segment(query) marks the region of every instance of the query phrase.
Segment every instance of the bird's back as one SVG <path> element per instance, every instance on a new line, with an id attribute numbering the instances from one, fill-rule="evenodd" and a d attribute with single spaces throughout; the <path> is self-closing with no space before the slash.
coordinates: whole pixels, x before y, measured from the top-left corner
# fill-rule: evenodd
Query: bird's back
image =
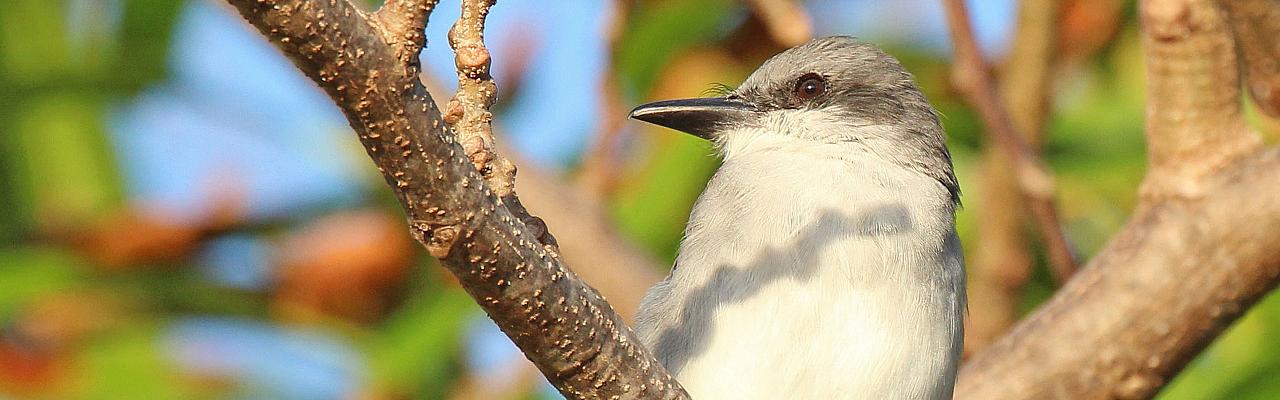
<path id="1" fill-rule="evenodd" d="M 784 140 L 774 144 L 765 138 L 750 144 L 761 149 L 737 151 L 728 157 L 694 207 L 673 273 L 649 292 L 636 319 L 641 338 L 696 399 L 927 399 L 950 398 L 962 335 L 963 285 L 962 258 L 946 189 L 928 177 L 904 169 L 884 168 L 870 158 L 846 154 L 829 154 Z"/>

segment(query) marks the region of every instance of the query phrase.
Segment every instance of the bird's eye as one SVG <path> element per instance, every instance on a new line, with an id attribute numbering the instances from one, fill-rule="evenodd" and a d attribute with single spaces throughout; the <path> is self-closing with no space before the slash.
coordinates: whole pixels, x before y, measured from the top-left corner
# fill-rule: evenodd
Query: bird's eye
<path id="1" fill-rule="evenodd" d="M 814 98 L 824 93 L 826 89 L 826 81 L 821 75 L 814 73 L 810 73 L 802 76 L 796 81 L 796 85 L 794 89 L 794 95 L 799 98 L 806 100 Z"/>

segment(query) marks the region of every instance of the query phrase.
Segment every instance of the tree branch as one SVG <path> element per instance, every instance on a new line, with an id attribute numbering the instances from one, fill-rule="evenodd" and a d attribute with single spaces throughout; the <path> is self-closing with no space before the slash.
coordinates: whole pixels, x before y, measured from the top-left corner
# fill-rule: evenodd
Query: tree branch
<path id="1" fill-rule="evenodd" d="M 1247 88 L 1261 111 L 1268 116 L 1280 118 L 1280 5 L 1270 0 L 1219 0 L 1228 12 L 1240 55 L 1244 58 L 1246 67 Z"/>
<path id="2" fill-rule="evenodd" d="M 245 18 L 267 37 L 338 104 L 407 213 L 413 236 L 447 267 L 497 324 L 568 398 L 676 399 L 689 397 L 594 289 L 586 286 L 543 246 L 535 242 L 534 234 L 498 199 L 442 121 L 438 110 L 418 79 L 417 44 L 410 47 L 383 34 L 400 30 L 387 23 L 390 14 L 372 20 L 345 0 L 228 0 Z M 430 5 L 434 2 L 392 2 L 394 8 L 406 4 Z M 402 18 L 415 24 L 419 17 Z"/>
<path id="3" fill-rule="evenodd" d="M 1196 0 L 1157 0 L 1143 2 L 1141 17 L 1145 30 L 1144 41 L 1147 65 L 1147 111 L 1146 134 L 1150 169 L 1142 185 L 1142 194 L 1147 197 L 1198 197 L 1208 194 L 1200 184 L 1204 176 L 1218 171 L 1225 165 L 1258 149 L 1261 145 L 1261 139 L 1249 131 L 1241 114 L 1239 69 L 1234 42 L 1223 10 L 1212 1 Z"/>
<path id="4" fill-rule="evenodd" d="M 1280 241 L 1273 229 L 1280 220 L 1280 197 L 1271 195 L 1280 185 L 1280 149 L 1257 146 L 1258 137 L 1244 128 L 1239 109 L 1238 75 L 1230 37 L 1221 12 L 1211 0 L 1146 0 L 1141 10 L 1145 26 L 1148 84 L 1147 131 L 1150 166 L 1141 203 L 1123 230 L 1083 269 L 1044 305 L 988 350 L 974 357 L 961 371 L 956 398 L 995 399 L 1058 398 L 1150 398 L 1235 319 L 1280 282 Z"/>
<path id="5" fill-rule="evenodd" d="M 969 290 L 970 316 L 964 344 L 966 354 L 972 354 L 982 350 L 1006 332 L 1016 321 L 1018 300 L 1028 279 L 1033 265 L 1030 244 L 1025 235 L 1026 213 L 1017 212 L 1020 194 L 1010 160 L 1005 151 L 997 146 L 986 146 L 983 150 L 981 190 L 976 212 L 982 223 L 978 225 L 976 246 L 971 246 L 972 261 L 969 265 Z M 1043 125 L 1049 103 L 1058 27 L 1060 0 L 1020 0 L 1012 46 L 1001 77 L 1000 87 L 1013 124 L 1024 134 L 1032 150 L 1039 152 Z"/>
<path id="6" fill-rule="evenodd" d="M 1149 398 L 1176 375 L 1188 361 L 1280 280 L 1280 243 L 1273 228 L 1280 223 L 1280 197 L 1268 195 L 1280 187 L 1280 151 L 1273 149 L 1234 164 L 1229 172 L 1217 175 L 1203 184 L 1215 195 L 1194 201 L 1172 200 L 1140 206 L 1123 230 L 1075 277 L 1056 293 L 1053 298 L 986 351 L 978 354 L 962 368 L 956 398 L 985 399 L 1082 398 Z"/>
<path id="7" fill-rule="evenodd" d="M 616 55 L 622 35 L 625 31 L 632 4 L 621 0 L 612 0 L 609 5 L 610 11 L 605 23 L 605 39 L 607 51 L 604 62 L 603 73 L 598 84 L 601 112 L 597 113 L 598 117 L 595 130 L 596 134 L 583 156 L 582 163 L 577 180 L 580 187 L 584 188 L 589 195 L 602 199 L 610 197 L 615 189 L 620 173 L 622 158 L 620 154 L 620 147 L 626 136 L 623 127 L 629 110 L 626 106 L 617 79 Z"/>
<path id="8" fill-rule="evenodd" d="M 418 56 L 425 45 L 424 30 L 429 16 L 439 0 L 387 0 L 383 6 L 373 14 L 370 21 L 374 27 L 380 28 L 383 39 L 396 50 L 397 56 L 401 63 L 407 65 L 412 64 L 416 65 L 419 61 Z"/>
<path id="9" fill-rule="evenodd" d="M 807 12 L 802 6 L 791 0 L 747 0 L 746 4 L 751 11 L 762 22 L 767 33 L 775 42 L 785 47 L 792 47 L 803 43 L 811 39 L 813 35 L 813 27 Z"/>
<path id="10" fill-rule="evenodd" d="M 563 241 L 561 248 L 564 258 L 581 278 L 602 293 L 625 321 L 631 321 L 649 287 L 661 280 L 664 266 L 653 260 L 619 234 L 609 222 L 608 214 L 595 196 L 565 180 L 560 180 L 539 169 L 526 167 L 521 169 L 521 177 L 516 186 L 528 208 L 545 217 L 549 228 L 553 229 Z M 512 160 L 520 163 L 518 158 Z"/>
<path id="11" fill-rule="evenodd" d="M 953 78 L 958 88 L 966 94 L 966 99 L 975 107 L 984 123 L 988 137 L 1007 153 L 1012 162 L 1025 201 L 1039 229 L 1050 257 L 1050 262 L 1055 278 L 1060 282 L 1064 282 L 1076 271 L 1077 265 L 1074 254 L 1059 221 L 1055 202 L 1053 177 L 1038 155 L 1026 141 L 1027 135 L 1020 133 L 1013 123 L 989 72 L 989 68 L 982 56 L 974 37 L 967 10 L 963 0 L 943 0 L 955 50 L 953 69 Z"/>
<path id="12" fill-rule="evenodd" d="M 461 5 L 461 15 L 449 31 L 448 40 L 455 53 L 455 64 L 458 74 L 458 91 L 448 103 L 443 120 L 452 127 L 466 154 L 504 205 L 522 222 L 532 230 L 533 236 L 553 257 L 559 257 L 559 249 L 556 241 L 547 228 L 543 220 L 530 214 L 522 204 L 515 192 L 516 165 L 497 152 L 492 125 L 492 114 L 490 110 L 496 99 L 497 87 L 490 74 L 491 56 L 483 41 L 483 32 L 487 15 L 495 0 L 462 0 Z"/>

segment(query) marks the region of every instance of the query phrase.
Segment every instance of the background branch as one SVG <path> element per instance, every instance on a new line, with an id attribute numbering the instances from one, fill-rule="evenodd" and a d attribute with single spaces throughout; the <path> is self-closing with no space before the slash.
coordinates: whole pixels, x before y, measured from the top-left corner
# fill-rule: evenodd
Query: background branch
<path id="1" fill-rule="evenodd" d="M 1242 116 L 1239 67 L 1235 45 L 1223 10 L 1213 1 L 1185 0 L 1144 1 L 1141 17 L 1145 29 L 1144 42 L 1148 75 L 1146 136 L 1150 169 L 1142 184 L 1142 193 L 1148 197 L 1199 197 L 1208 194 L 1200 184 L 1204 176 L 1218 171 L 1226 164 L 1256 150 L 1261 144 L 1260 138 L 1249 131 Z"/>
<path id="2" fill-rule="evenodd" d="M 1018 317 L 1018 302 L 1034 265 L 1030 242 L 1026 237 L 1026 212 L 1020 212 L 1020 193 L 1012 163 L 1005 150 L 996 146 L 984 146 L 981 165 L 980 198 L 974 211 L 982 223 L 977 226 L 978 240 L 970 246 L 971 261 L 968 265 L 969 277 L 968 283 L 970 311 L 964 346 L 966 355 L 981 351 L 1010 328 Z M 1060 0 L 1024 0 L 1019 2 L 1018 15 L 1010 52 L 1001 75 L 1001 88 L 1012 123 L 1023 134 L 1032 150 L 1038 152 L 1043 136 L 1042 130 L 1051 95 L 1052 72 L 1055 61 Z"/>
<path id="3" fill-rule="evenodd" d="M 955 50 L 953 76 L 956 85 L 978 112 L 986 128 L 987 137 L 1003 150 L 1013 162 L 1014 170 L 1028 208 L 1038 227 L 1048 252 L 1053 273 L 1058 282 L 1064 282 L 1076 271 L 1076 262 L 1074 254 L 1059 221 L 1055 202 L 1053 198 L 1054 186 L 1052 175 L 1037 154 L 1027 142 L 1026 137 L 1015 127 L 996 87 L 974 37 L 967 10 L 962 0 L 943 0 Z"/>
<path id="4" fill-rule="evenodd" d="M 1249 92 L 1261 111 L 1270 117 L 1280 117 L 1280 8 L 1272 0 L 1222 0 L 1230 19 L 1239 52 L 1245 62 L 1247 85 Z"/>
<path id="5" fill-rule="evenodd" d="M 624 133 L 624 126 L 629 110 L 626 106 L 618 82 L 619 77 L 612 73 L 606 73 L 601 76 L 598 86 L 601 110 L 595 125 L 595 134 L 590 145 L 583 155 L 582 164 L 577 180 L 577 186 L 583 187 L 588 194 L 598 199 L 605 199 L 610 197 L 617 185 L 623 160 L 621 153 L 622 142 L 629 136 Z M 613 0 L 610 4 L 610 8 L 604 29 L 605 43 L 608 50 L 604 56 L 604 71 L 616 71 L 616 54 L 629 17 L 631 4 L 627 1 Z"/>
<path id="6" fill-rule="evenodd" d="M 808 15 L 803 7 L 792 0 L 746 0 L 745 3 L 763 24 L 766 31 L 773 41 L 785 47 L 797 46 L 813 38 L 813 28 Z"/>
<path id="7" fill-rule="evenodd" d="M 1242 313 L 1280 282 L 1280 241 L 1271 230 L 1280 220 L 1280 198 L 1269 195 L 1280 182 L 1280 148 L 1261 149 L 1256 136 L 1245 128 L 1239 110 L 1238 74 L 1230 35 L 1223 11 L 1210 0 L 1147 0 L 1142 5 L 1148 74 L 1147 138 L 1150 168 L 1144 185 L 1144 196 L 1128 223 L 1085 268 L 1056 293 L 1054 297 L 985 352 L 980 353 L 964 366 L 957 387 L 957 398 L 994 399 L 1055 398 L 1150 398 L 1184 367 L 1186 363 Z"/>
<path id="8" fill-rule="evenodd" d="M 685 393 L 602 298 L 563 265 L 511 211 L 502 204 L 440 118 L 440 114 L 418 78 L 419 68 L 415 57 L 404 57 L 403 49 L 420 47 L 398 46 L 381 33 L 388 31 L 345 0 L 324 2 L 301 0 L 228 0 L 253 25 L 266 36 L 337 103 L 408 215 L 412 236 L 457 277 L 464 288 L 556 387 L 569 398 L 688 398 Z"/>

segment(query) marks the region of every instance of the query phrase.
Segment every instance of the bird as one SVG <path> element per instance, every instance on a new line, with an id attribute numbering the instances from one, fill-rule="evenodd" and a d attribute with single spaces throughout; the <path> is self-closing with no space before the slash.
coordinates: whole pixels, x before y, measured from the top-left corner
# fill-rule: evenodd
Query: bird
<path id="1" fill-rule="evenodd" d="M 740 85 L 721 96 L 652 102 L 634 108 L 629 117 L 709 140 L 723 160 L 694 204 L 671 273 L 647 292 L 636 315 L 635 329 L 639 339 L 695 399 L 951 399 L 962 348 L 966 297 L 963 252 L 955 227 L 955 213 L 960 204 L 960 190 L 937 111 L 931 106 L 909 72 L 895 58 L 871 44 L 849 36 L 816 38 L 770 57 Z"/>

